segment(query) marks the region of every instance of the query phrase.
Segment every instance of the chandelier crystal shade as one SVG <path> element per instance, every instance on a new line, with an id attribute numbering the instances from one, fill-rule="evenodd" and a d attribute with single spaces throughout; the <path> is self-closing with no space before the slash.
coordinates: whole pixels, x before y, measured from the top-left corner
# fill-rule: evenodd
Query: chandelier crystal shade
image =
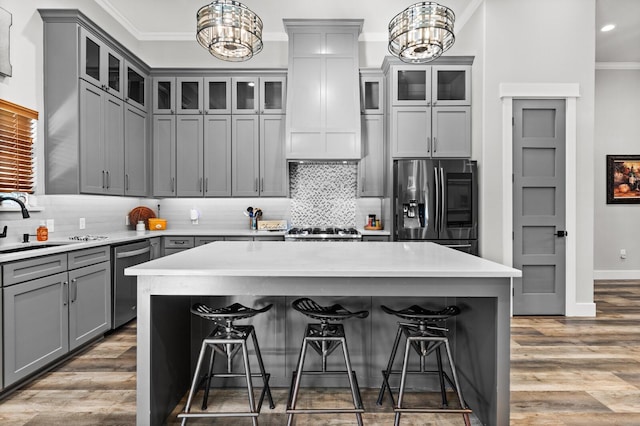
<path id="1" fill-rule="evenodd" d="M 262 37 L 263 24 L 261 19 L 245 5 L 237 1 L 229 0 L 217 0 L 197 10 L 197 31 L 196 40 L 215 57 L 227 61 L 247 61 L 263 49 Z"/>
<path id="2" fill-rule="evenodd" d="M 445 6 L 432 2 L 420 2 L 410 6 L 393 18 L 389 24 L 389 41 L 388 48 L 391 53 L 405 62 L 412 63 L 423 63 L 432 61 L 439 57 L 454 44 L 455 38 L 453 31 L 454 27 L 455 15 L 452 10 Z"/>

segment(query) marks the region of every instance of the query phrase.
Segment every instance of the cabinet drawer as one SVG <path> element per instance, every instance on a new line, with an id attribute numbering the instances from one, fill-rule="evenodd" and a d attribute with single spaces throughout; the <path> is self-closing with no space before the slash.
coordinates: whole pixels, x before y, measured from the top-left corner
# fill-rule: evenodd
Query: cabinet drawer
<path id="1" fill-rule="evenodd" d="M 70 252 L 68 254 L 68 269 L 70 270 L 79 268 L 110 260 L 110 246 L 101 246 Z"/>
<path id="2" fill-rule="evenodd" d="M 194 237 L 163 237 L 164 248 L 174 248 L 183 249 L 190 248 L 194 247 Z"/>
<path id="3" fill-rule="evenodd" d="M 20 261 L 12 262 L 3 265 L 2 269 L 3 279 L 2 283 L 4 287 L 22 282 L 39 278 L 58 273 L 67 271 L 67 253 L 33 258 Z"/>
<path id="4" fill-rule="evenodd" d="M 213 242 L 219 241 L 223 241 L 225 237 L 218 236 L 220 237 L 212 236 L 210 237 L 195 237 L 195 245 L 196 247 Z"/>

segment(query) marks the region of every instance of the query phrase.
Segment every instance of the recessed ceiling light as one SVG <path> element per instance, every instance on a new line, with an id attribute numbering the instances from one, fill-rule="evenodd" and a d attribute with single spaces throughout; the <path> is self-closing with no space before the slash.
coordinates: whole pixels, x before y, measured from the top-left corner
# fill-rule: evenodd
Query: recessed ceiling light
<path id="1" fill-rule="evenodd" d="M 604 25 L 601 29 L 602 32 L 607 32 L 612 30 L 616 27 L 615 26 L 614 24 L 606 24 L 608 25 Z"/>

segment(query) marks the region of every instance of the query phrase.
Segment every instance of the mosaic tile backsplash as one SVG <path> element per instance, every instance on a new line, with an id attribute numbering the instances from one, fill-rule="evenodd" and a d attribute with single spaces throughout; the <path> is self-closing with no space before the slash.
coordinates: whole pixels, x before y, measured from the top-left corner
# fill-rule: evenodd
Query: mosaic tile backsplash
<path id="1" fill-rule="evenodd" d="M 291 226 L 356 226 L 357 164 L 348 164 L 328 162 L 324 163 L 291 163 L 290 170 Z"/>

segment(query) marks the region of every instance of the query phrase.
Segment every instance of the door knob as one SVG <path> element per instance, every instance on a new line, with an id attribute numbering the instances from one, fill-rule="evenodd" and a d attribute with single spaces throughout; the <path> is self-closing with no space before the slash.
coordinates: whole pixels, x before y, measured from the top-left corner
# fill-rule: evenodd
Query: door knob
<path id="1" fill-rule="evenodd" d="M 559 231 L 558 231 L 554 234 L 558 237 L 566 237 L 568 235 L 567 231 L 561 230 Z"/>

